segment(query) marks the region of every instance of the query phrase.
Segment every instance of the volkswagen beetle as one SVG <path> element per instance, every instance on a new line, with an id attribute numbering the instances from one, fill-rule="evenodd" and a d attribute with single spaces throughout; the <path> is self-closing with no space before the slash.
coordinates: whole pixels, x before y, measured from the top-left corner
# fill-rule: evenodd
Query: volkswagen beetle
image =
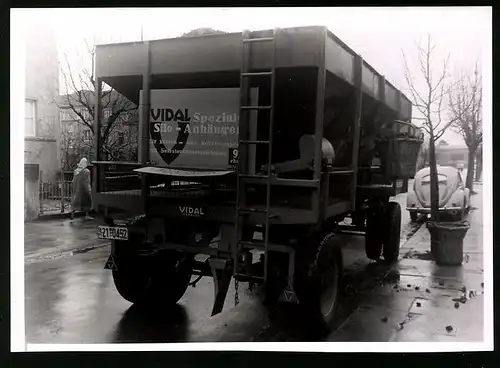
<path id="1" fill-rule="evenodd" d="M 470 204 L 470 191 L 465 186 L 460 171 L 454 167 L 448 166 L 438 166 L 437 167 L 438 176 L 439 198 L 439 212 L 448 215 L 455 220 L 461 220 L 469 208 Z M 407 201 L 407 207 L 412 221 L 416 221 L 419 214 L 430 214 L 431 201 L 430 200 L 430 168 L 426 167 L 417 172 L 414 179 L 413 188 L 408 190 Z"/>

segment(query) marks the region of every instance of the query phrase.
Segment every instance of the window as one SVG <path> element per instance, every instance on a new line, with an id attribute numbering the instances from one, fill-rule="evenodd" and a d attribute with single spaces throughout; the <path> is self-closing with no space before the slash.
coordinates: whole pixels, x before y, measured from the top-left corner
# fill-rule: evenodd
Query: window
<path id="1" fill-rule="evenodd" d="M 26 99 L 25 102 L 25 136 L 28 137 L 32 137 L 36 136 L 36 115 L 35 117 L 36 107 L 35 100 L 30 99 Z"/>
<path id="2" fill-rule="evenodd" d="M 91 139 L 91 131 L 88 129 L 83 131 L 83 137 L 84 141 L 90 141 Z"/>
<path id="3" fill-rule="evenodd" d="M 68 109 L 64 109 L 60 111 L 60 121 L 66 121 L 75 120 L 73 119 L 72 118 L 70 112 Z"/>
<path id="4" fill-rule="evenodd" d="M 118 145 L 120 145 L 120 146 L 124 144 L 124 140 L 125 136 L 124 132 L 119 132 L 118 135 Z"/>
<path id="5" fill-rule="evenodd" d="M 447 182 L 447 176 L 442 174 L 438 174 L 438 184 L 446 184 Z M 430 174 L 425 176 L 422 179 L 422 184 L 424 184 L 429 185 L 431 179 Z"/>

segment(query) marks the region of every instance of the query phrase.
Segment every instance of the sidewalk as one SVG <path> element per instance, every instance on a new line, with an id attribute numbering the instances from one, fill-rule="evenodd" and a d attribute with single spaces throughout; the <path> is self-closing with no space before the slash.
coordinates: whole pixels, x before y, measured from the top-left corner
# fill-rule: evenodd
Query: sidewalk
<path id="1" fill-rule="evenodd" d="M 483 272 L 482 203 L 481 186 L 476 189 L 479 193 L 471 197 L 473 208 L 467 219 L 471 226 L 464 240 L 464 262 L 461 267 L 439 266 L 429 259 L 430 243 L 430 235 L 424 223 L 410 240 L 401 247 L 401 260 L 386 273 L 380 285 L 359 293 L 362 301 L 359 306 L 341 326 L 329 337 L 328 341 L 391 341 L 420 342 L 483 341 Z"/>
<path id="2" fill-rule="evenodd" d="M 28 222 L 24 224 L 24 248 L 25 262 L 61 254 L 77 250 L 90 249 L 107 245 L 110 241 L 97 239 L 96 228 L 101 221 L 97 216 L 95 220 L 85 221 L 81 218 L 76 218 L 72 224 L 70 219 L 59 219 L 35 222 Z"/>

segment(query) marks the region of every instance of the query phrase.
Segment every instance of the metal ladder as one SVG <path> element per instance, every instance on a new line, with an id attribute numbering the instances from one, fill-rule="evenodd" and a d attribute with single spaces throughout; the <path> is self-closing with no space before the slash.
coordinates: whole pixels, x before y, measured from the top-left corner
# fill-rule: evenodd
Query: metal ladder
<path id="1" fill-rule="evenodd" d="M 271 202 L 271 186 L 272 174 L 271 170 L 273 141 L 274 119 L 275 80 L 276 70 L 276 29 L 271 37 L 250 38 L 250 31 L 244 31 L 242 41 L 243 45 L 243 55 L 240 79 L 240 134 L 243 132 L 243 137 L 240 135 L 239 142 L 239 160 L 237 168 L 236 226 L 236 253 L 234 259 L 234 277 L 247 277 L 267 281 L 268 265 L 269 231 L 270 220 L 272 216 L 270 212 Z M 264 250 L 264 273 L 263 277 L 254 276 L 238 273 L 238 263 L 240 255 L 240 251 L 243 246 L 247 246 Z M 249 64 L 251 55 L 250 50 L 252 44 L 265 42 L 272 43 L 272 58 L 270 71 L 251 72 Z M 265 213 L 265 224 L 264 241 L 242 241 L 242 219 L 252 213 Z M 249 117 L 248 113 L 253 110 L 269 110 L 269 131 L 268 140 L 248 140 Z M 249 106 L 250 78 L 255 77 L 265 77 L 271 77 L 270 90 L 270 106 Z M 268 155 L 267 176 L 250 174 L 247 169 L 248 163 L 248 149 L 249 145 L 268 145 Z M 251 208 L 246 205 L 246 179 L 266 179 L 266 208 Z"/>

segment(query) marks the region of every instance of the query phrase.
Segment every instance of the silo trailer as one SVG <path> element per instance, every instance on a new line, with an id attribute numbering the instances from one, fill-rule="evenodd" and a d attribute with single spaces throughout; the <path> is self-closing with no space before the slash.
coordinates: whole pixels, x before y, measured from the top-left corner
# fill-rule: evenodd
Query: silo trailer
<path id="1" fill-rule="evenodd" d="M 121 296 L 132 303 L 175 305 L 189 287 L 205 276 L 213 277 L 215 293 L 212 315 L 221 313 L 231 280 L 235 280 L 237 298 L 239 283 L 243 282 L 262 287 L 267 305 L 271 307 L 281 303 L 297 303 L 313 328 L 328 332 L 338 303 L 343 264 L 341 247 L 334 238 L 338 231 L 353 230 L 365 236 L 366 257 L 395 263 L 399 256 L 401 207 L 390 198 L 407 190 L 408 179 L 414 176 L 422 135 L 411 122 L 412 105 L 409 99 L 325 27 L 302 27 L 101 45 L 96 50 L 96 91 L 104 83 L 137 105 L 140 113 L 138 162 L 103 161 L 100 138 L 96 133 L 93 188 L 95 204 L 100 208 L 120 210 L 128 215 L 126 219 L 114 218 L 111 211 L 97 230 L 97 237 L 111 240 L 111 253 L 105 267 L 111 269 L 116 288 Z M 95 131 L 103 130 L 101 114 L 95 114 Z M 96 100 L 97 112 L 103 107 L 100 92 Z M 345 225 L 345 218 L 351 218 L 351 225 Z"/>

